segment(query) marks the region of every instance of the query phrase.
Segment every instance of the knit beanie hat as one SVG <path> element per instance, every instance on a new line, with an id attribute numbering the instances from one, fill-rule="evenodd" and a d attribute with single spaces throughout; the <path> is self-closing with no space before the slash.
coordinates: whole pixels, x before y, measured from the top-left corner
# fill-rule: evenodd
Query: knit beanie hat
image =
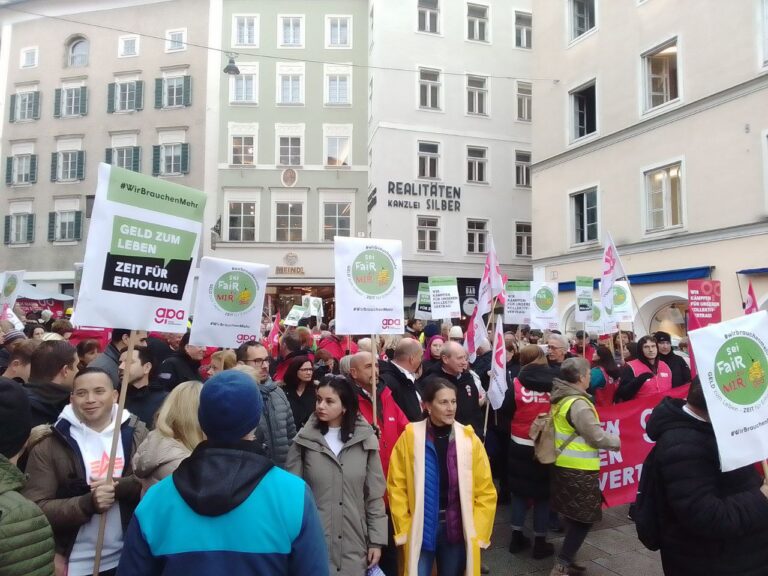
<path id="1" fill-rule="evenodd" d="M 247 435 L 257 427 L 263 411 L 263 402 L 260 391 L 252 378 L 245 373 L 235 370 L 225 370 L 210 378 L 204 385 L 201 393 L 198 414 L 199 423 L 203 431 L 211 441 L 223 443 L 233 443 Z"/>
<path id="2" fill-rule="evenodd" d="M 424 328 L 423 333 L 426 339 L 430 338 L 437 335 L 440 335 L 441 329 L 440 325 L 435 323 L 428 323 Z"/>
<path id="3" fill-rule="evenodd" d="M 21 384 L 7 378 L 0 377 L 0 453 L 6 457 L 11 458 L 19 453 L 29 437 L 32 426 L 29 399 Z"/>
<path id="4" fill-rule="evenodd" d="M 17 340 L 22 339 L 26 339 L 26 335 L 22 331 L 18 330 L 12 330 L 5 333 L 3 337 L 3 344 L 7 345 Z"/>

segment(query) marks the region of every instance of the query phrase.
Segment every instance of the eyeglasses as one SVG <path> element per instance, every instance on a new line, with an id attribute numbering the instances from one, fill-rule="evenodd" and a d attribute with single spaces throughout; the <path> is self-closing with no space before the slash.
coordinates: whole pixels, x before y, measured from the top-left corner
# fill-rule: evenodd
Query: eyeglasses
<path id="1" fill-rule="evenodd" d="M 266 357 L 262 357 L 264 358 L 254 358 L 246 361 L 249 363 L 259 364 L 264 363 L 268 363 L 270 358 Z"/>

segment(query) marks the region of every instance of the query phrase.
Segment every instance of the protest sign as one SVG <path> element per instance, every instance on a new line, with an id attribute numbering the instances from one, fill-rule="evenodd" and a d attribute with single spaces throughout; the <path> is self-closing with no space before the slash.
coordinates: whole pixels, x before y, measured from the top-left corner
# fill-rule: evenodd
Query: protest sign
<path id="1" fill-rule="evenodd" d="M 190 337 L 190 344 L 195 345 L 234 348 L 247 341 L 261 339 L 260 331 L 256 327 L 260 327 L 269 266 L 265 265 L 208 257 L 204 257 L 201 261 L 196 300 L 194 310 L 194 321 Z"/>
<path id="2" fill-rule="evenodd" d="M 624 281 L 615 281 L 613 289 L 614 296 L 613 303 L 613 310 L 611 315 L 614 322 L 625 322 L 630 323 L 634 322 L 633 306 L 630 288 L 628 282 Z"/>
<path id="3" fill-rule="evenodd" d="M 689 337 L 696 354 L 697 366 L 718 446 L 722 471 L 727 472 L 768 458 L 768 312 L 763 311 L 691 331 Z"/>
<path id="4" fill-rule="evenodd" d="M 83 263 L 81 262 L 79 263 L 74 263 L 74 285 L 73 304 L 73 308 L 76 308 L 78 300 L 80 288 L 82 281 L 83 267 Z"/>
<path id="5" fill-rule="evenodd" d="M 592 316 L 593 294 L 593 280 L 591 277 L 577 276 L 575 283 L 576 296 L 575 319 L 576 322 L 586 322 L 590 320 Z"/>
<path id="6" fill-rule="evenodd" d="M 429 286 L 431 309 L 431 314 L 433 318 L 442 319 L 457 318 L 461 318 L 461 310 L 458 289 L 457 279 L 454 277 L 429 277 Z"/>
<path id="7" fill-rule="evenodd" d="M 414 319 L 427 320 L 432 319 L 431 308 L 431 301 L 429 285 L 428 283 L 419 283 L 418 288 L 416 303 L 414 314 Z"/>
<path id="8" fill-rule="evenodd" d="M 688 301 L 689 305 L 688 322 L 688 330 L 693 330 L 706 327 L 711 324 L 721 322 L 721 292 L 720 281 L 712 280 L 688 280 Z"/>
<path id="9" fill-rule="evenodd" d="M 171 332 L 186 331 L 192 291 L 191 277 L 197 260 L 206 196 L 204 192 L 102 163 L 99 167 L 96 194 L 85 253 L 82 282 L 73 324 Z"/>
<path id="10" fill-rule="evenodd" d="M 285 326 L 298 326 L 300 320 L 305 317 L 306 309 L 302 306 L 294 305 L 289 312 L 284 321 Z"/>
<path id="11" fill-rule="evenodd" d="M 591 319 L 586 322 L 586 330 L 591 333 L 593 332 L 602 335 L 612 334 L 618 331 L 618 327 L 616 323 L 605 311 L 600 301 L 593 301 L 592 315 Z"/>
<path id="12" fill-rule="evenodd" d="M 551 329 L 558 329 L 559 323 L 557 302 L 558 294 L 558 287 L 556 283 L 542 282 L 531 282 L 531 320 L 530 324 L 531 328 L 536 328 L 544 330 Z"/>
<path id="13" fill-rule="evenodd" d="M 18 297 L 19 292 L 22 286 L 24 271 L 5 271 L 0 278 L 0 305 L 4 316 L 7 311 L 12 309 Z"/>
<path id="14" fill-rule="evenodd" d="M 336 237 L 334 250 L 335 258 L 336 322 L 336 334 L 402 334 L 405 329 L 403 303 L 402 260 L 402 241 L 384 239 Z"/>
<path id="15" fill-rule="evenodd" d="M 506 298 L 504 310 L 504 323 L 509 324 L 530 324 L 531 319 L 530 315 L 531 305 L 531 283 L 528 281 L 508 281 L 505 286 Z"/>
<path id="16" fill-rule="evenodd" d="M 323 315 L 323 303 L 322 298 L 306 295 L 302 297 L 302 307 L 305 308 L 304 317 L 312 317 L 321 318 Z"/>

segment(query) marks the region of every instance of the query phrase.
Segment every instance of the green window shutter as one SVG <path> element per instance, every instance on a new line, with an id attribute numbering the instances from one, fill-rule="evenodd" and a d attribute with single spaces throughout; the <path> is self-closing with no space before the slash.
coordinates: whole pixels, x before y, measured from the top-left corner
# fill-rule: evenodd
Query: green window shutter
<path id="1" fill-rule="evenodd" d="M 152 175 L 157 177 L 160 173 L 161 148 L 160 145 L 153 145 L 152 158 Z"/>
<path id="2" fill-rule="evenodd" d="M 191 76 L 185 75 L 183 78 L 183 106 L 191 106 Z"/>
<path id="3" fill-rule="evenodd" d="M 105 151 L 105 163 L 108 164 L 112 165 L 113 149 L 108 147 Z"/>
<path id="4" fill-rule="evenodd" d="M 56 214 L 57 212 L 49 212 L 48 217 L 48 241 L 52 243 L 55 239 Z"/>
<path id="5" fill-rule="evenodd" d="M 82 228 L 83 212 L 78 210 L 75 214 L 75 240 L 81 240 L 82 236 Z"/>
<path id="6" fill-rule="evenodd" d="M 54 108 L 54 118 L 61 118 L 61 107 L 62 93 L 62 89 L 55 89 Z"/>
<path id="7" fill-rule="evenodd" d="M 11 216 L 7 214 L 4 218 L 4 244 L 10 244 L 11 224 Z"/>
<path id="8" fill-rule="evenodd" d="M 162 78 L 155 78 L 155 97 L 154 108 L 159 109 L 163 107 L 163 85 L 164 83 Z"/>
<path id="9" fill-rule="evenodd" d="M 85 176 L 85 151 L 77 151 L 77 168 L 76 172 L 77 180 L 84 180 Z"/>
<path id="10" fill-rule="evenodd" d="M 87 115 L 88 103 L 88 94 L 86 85 L 80 88 L 80 106 L 79 115 L 83 116 Z"/>
<path id="11" fill-rule="evenodd" d="M 13 157 L 8 156 L 6 160 L 6 177 L 5 179 L 6 185 L 11 185 L 13 180 Z"/>
<path id="12" fill-rule="evenodd" d="M 36 183 L 37 181 L 38 155 L 34 154 L 30 158 L 30 183 Z"/>
<path id="13" fill-rule="evenodd" d="M 34 242 L 35 228 L 35 215 L 30 213 L 27 217 L 27 242 L 30 243 Z"/>
<path id="14" fill-rule="evenodd" d="M 108 83 L 108 93 L 107 112 L 111 114 L 115 112 L 115 105 L 116 83 Z"/>
<path id="15" fill-rule="evenodd" d="M 51 172 L 50 179 L 52 182 L 56 182 L 58 177 L 57 173 L 58 163 L 58 153 L 54 152 L 51 157 Z"/>
<path id="16" fill-rule="evenodd" d="M 13 123 L 15 121 L 16 103 L 17 99 L 17 95 L 13 94 L 12 94 L 10 98 L 9 118 L 9 122 Z"/>
<path id="17" fill-rule="evenodd" d="M 33 97 L 33 119 L 38 120 L 40 117 L 40 92 L 35 90 Z"/>
<path id="18" fill-rule="evenodd" d="M 181 174 L 189 174 L 189 144 L 184 142 L 181 146 Z"/>
<path id="19" fill-rule="evenodd" d="M 131 169 L 135 172 L 141 172 L 141 146 L 134 146 L 132 156 L 132 167 Z"/>
<path id="20" fill-rule="evenodd" d="M 136 103 L 135 108 L 137 110 L 143 110 L 144 96 L 143 91 L 144 93 L 144 82 L 139 80 L 140 81 L 136 81 L 135 98 Z"/>

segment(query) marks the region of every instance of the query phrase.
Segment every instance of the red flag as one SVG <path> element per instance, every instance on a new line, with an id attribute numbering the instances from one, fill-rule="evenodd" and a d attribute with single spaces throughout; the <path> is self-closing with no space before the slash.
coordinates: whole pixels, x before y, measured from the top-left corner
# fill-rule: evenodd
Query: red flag
<path id="1" fill-rule="evenodd" d="M 620 259 L 618 251 L 609 232 L 608 231 L 604 248 L 602 272 L 600 286 L 601 303 L 606 312 L 610 317 L 613 313 L 613 302 L 614 294 L 613 289 L 615 280 L 627 277 Z"/>
<path id="2" fill-rule="evenodd" d="M 750 279 L 748 286 L 747 295 L 747 299 L 744 308 L 745 314 L 749 314 L 760 311 L 757 303 L 757 301 L 751 280 Z"/>
<path id="3" fill-rule="evenodd" d="M 277 356 L 279 348 L 279 341 L 280 333 L 279 326 L 281 318 L 280 317 L 280 312 L 279 309 L 276 315 L 271 329 L 267 338 L 267 348 L 269 352 L 273 357 Z"/>
<path id="4" fill-rule="evenodd" d="M 489 235 L 488 244 L 488 250 L 478 293 L 478 302 L 470 320 L 464 344 L 471 362 L 475 359 L 477 347 L 481 340 L 488 337 L 483 315 L 493 311 L 493 304 L 494 298 L 503 304 L 505 300 L 505 287 L 507 280 L 507 276 L 502 274 L 495 249 L 492 236 Z"/>

